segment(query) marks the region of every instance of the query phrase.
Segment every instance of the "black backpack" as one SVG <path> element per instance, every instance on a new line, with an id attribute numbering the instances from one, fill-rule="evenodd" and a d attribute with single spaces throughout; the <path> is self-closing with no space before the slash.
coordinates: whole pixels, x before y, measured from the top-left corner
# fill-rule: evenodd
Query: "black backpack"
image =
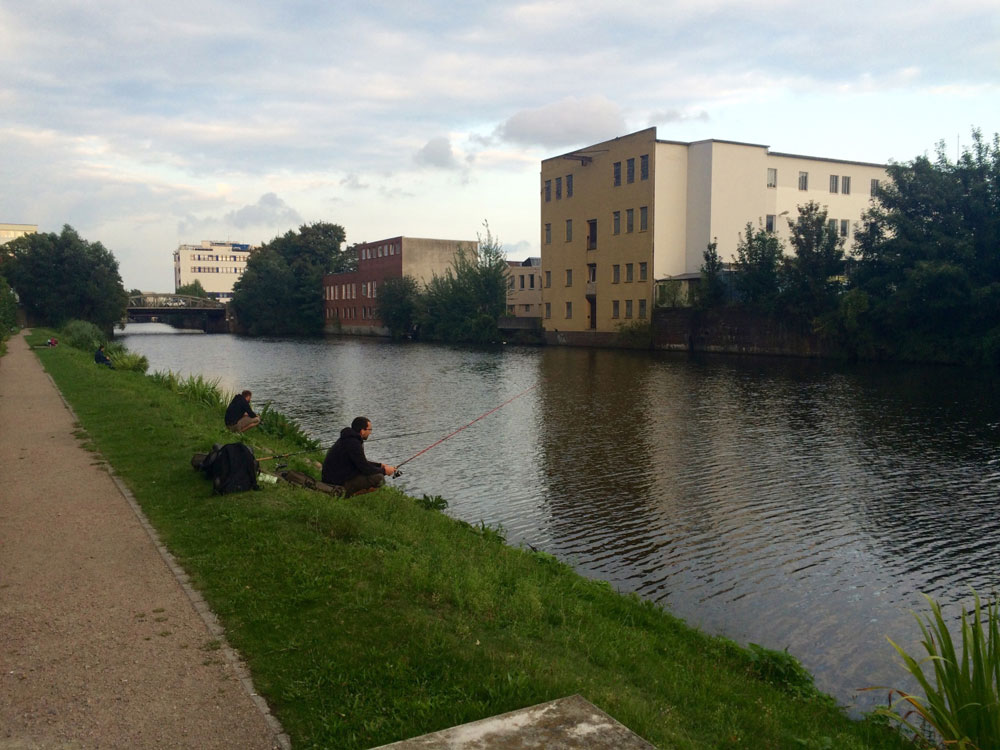
<path id="1" fill-rule="evenodd" d="M 215 445 L 201 462 L 200 468 L 213 483 L 213 492 L 217 494 L 225 494 L 250 490 L 258 490 L 257 475 L 259 471 L 259 465 L 251 449 L 243 443 L 232 443 L 221 446 Z"/>

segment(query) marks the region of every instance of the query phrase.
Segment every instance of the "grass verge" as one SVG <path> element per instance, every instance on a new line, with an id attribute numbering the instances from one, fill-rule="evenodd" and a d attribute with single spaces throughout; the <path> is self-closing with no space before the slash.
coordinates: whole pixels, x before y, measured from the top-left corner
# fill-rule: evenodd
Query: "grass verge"
<path id="1" fill-rule="evenodd" d="M 35 351 L 76 412 L 89 437 L 131 489 L 154 526 L 224 624 L 231 641 L 249 663 L 255 681 L 298 748 L 367 748 L 578 693 L 661 748 L 911 748 L 884 720 L 850 721 L 785 654 L 741 648 L 729 640 L 705 636 L 648 602 L 615 593 L 608 585 L 585 579 L 549 555 L 508 547 L 495 531 L 458 522 L 390 488 L 344 501 L 290 486 L 266 486 L 262 491 L 217 497 L 189 464 L 192 453 L 234 438 L 222 428 L 222 407 L 190 400 L 143 375 L 96 366 L 89 355 L 66 346 Z M 296 443 L 253 430 L 243 437 L 263 455 L 296 451 Z M 39 330 L 28 339 L 41 344 L 50 334 Z"/>

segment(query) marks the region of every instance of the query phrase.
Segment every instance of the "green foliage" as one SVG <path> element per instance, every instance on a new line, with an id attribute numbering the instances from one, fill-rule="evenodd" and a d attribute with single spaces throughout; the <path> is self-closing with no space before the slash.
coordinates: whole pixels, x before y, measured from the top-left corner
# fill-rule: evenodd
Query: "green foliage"
<path id="1" fill-rule="evenodd" d="M 99 242 L 90 243 L 82 238 L 67 224 L 60 234 L 48 233 L 29 234 L 12 240 L 5 248 L 12 255 L 4 261 L 4 273 L 31 318 L 41 324 L 59 327 L 72 318 L 87 320 L 108 332 L 125 316 L 127 298 L 119 273 L 117 259 Z"/>
<path id="2" fill-rule="evenodd" d="M 177 287 L 175 291 L 176 294 L 180 295 L 203 298 L 208 298 L 211 296 L 203 287 L 198 279 L 195 279 L 194 281 L 188 284 Z"/>
<path id="3" fill-rule="evenodd" d="M 256 430 L 293 445 L 307 449 L 319 449 L 319 442 L 311 437 L 295 422 L 272 407 L 270 403 L 266 403 L 258 412 L 261 421 Z M 228 403 L 231 399 L 231 395 L 224 403 Z"/>
<path id="4" fill-rule="evenodd" d="M 138 353 L 129 351 L 124 345 L 118 342 L 111 342 L 106 345 L 105 352 L 111 361 L 115 370 L 138 372 L 143 374 L 147 371 L 149 364 L 147 357 Z"/>
<path id="5" fill-rule="evenodd" d="M 758 678 L 797 698 L 809 698 L 817 695 L 812 676 L 799 662 L 796 658 L 787 652 L 768 649 L 757 644 L 749 643 L 748 649 L 751 671 Z"/>
<path id="6" fill-rule="evenodd" d="M 833 226 L 828 223 L 828 211 L 811 201 L 798 207 L 798 218 L 793 222 L 789 222 L 791 233 L 790 242 L 794 251 L 794 257 L 786 260 L 784 292 L 786 310 L 801 318 L 811 319 L 836 308 L 841 284 L 838 278 L 844 275 L 844 240 Z"/>
<path id="7" fill-rule="evenodd" d="M 649 348 L 652 344 L 652 325 L 649 323 L 644 323 L 640 321 L 633 321 L 626 323 L 620 323 L 616 325 L 617 333 L 617 337 L 620 344 L 632 348 Z"/>
<path id="8" fill-rule="evenodd" d="M 425 494 L 421 498 L 416 500 L 417 504 L 426 510 L 444 511 L 448 507 L 448 503 L 442 496 L 429 496 Z"/>
<path id="9" fill-rule="evenodd" d="M 319 222 L 300 227 L 298 232 L 289 231 L 281 237 L 277 237 L 250 254 L 245 272 L 235 285 L 232 306 L 240 323 L 252 335 L 268 336 L 289 335 L 320 335 L 323 328 L 322 278 L 324 274 L 354 269 L 356 258 L 341 249 L 346 235 L 341 225 Z"/>
<path id="10" fill-rule="evenodd" d="M 734 279 L 734 285 L 740 300 L 750 306 L 764 312 L 770 312 L 777 309 L 781 287 L 781 275 L 783 251 L 781 243 L 776 235 L 761 228 L 756 229 L 748 222 L 737 246 L 737 255 L 734 266 L 738 273 Z"/>
<path id="11" fill-rule="evenodd" d="M 392 338 L 399 338 L 410 333 L 417 322 L 422 304 L 422 298 L 418 283 L 411 275 L 398 278 L 388 278 L 379 286 L 376 307 L 376 315 L 389 330 Z"/>
<path id="12" fill-rule="evenodd" d="M 60 329 L 60 342 L 86 352 L 92 353 L 106 340 L 106 336 L 97 326 L 90 322 L 82 320 L 71 320 Z"/>
<path id="13" fill-rule="evenodd" d="M 183 378 L 177 373 L 168 370 L 167 372 L 157 371 L 151 374 L 149 378 L 152 382 L 182 396 L 188 400 L 208 406 L 227 405 L 229 401 L 219 386 L 219 379 L 208 379 L 201 375 L 193 375 Z"/>
<path id="14" fill-rule="evenodd" d="M 936 737 L 928 737 L 908 717 L 914 713 L 931 726 L 948 746 L 970 750 L 983 750 L 1000 747 L 1000 610 L 996 601 L 987 603 L 985 610 L 974 591 L 974 606 L 971 614 L 962 609 L 960 636 L 961 640 L 961 656 L 957 650 L 939 606 L 932 598 L 926 597 L 932 613 L 923 619 L 916 615 L 923 637 L 922 644 L 928 656 L 919 662 L 890 640 L 908 670 L 916 679 L 924 693 L 924 697 L 896 690 L 901 697 L 889 708 L 881 711 L 891 718 L 904 724 L 931 744 L 935 744 Z M 933 684 L 921 665 L 929 662 L 933 671 Z M 900 707 L 906 709 L 906 713 L 899 714 Z"/>
<path id="15" fill-rule="evenodd" d="M 663 280 L 656 283 L 656 293 L 657 291 L 656 303 L 657 307 L 666 308 L 675 308 L 681 306 L 682 298 L 682 286 L 680 280 Z"/>
<path id="16" fill-rule="evenodd" d="M 0 342 L 9 337 L 10 333 L 16 330 L 16 321 L 17 299 L 12 289 L 4 277 L 0 275 Z"/>
<path id="17" fill-rule="evenodd" d="M 703 264 L 700 270 L 701 275 L 696 297 L 696 302 L 699 307 L 708 308 L 719 306 L 725 301 L 726 289 L 722 277 L 724 265 L 717 251 L 717 240 L 712 241 L 703 253 Z"/>
<path id="18" fill-rule="evenodd" d="M 421 335 L 436 340 L 482 344 L 500 342 L 498 320 L 505 313 L 509 271 L 500 240 L 492 235 L 488 225 L 484 223 L 486 238 L 479 237 L 478 248 L 460 248 L 452 264 L 441 277 L 435 275 L 426 288 L 424 314 L 421 321 Z"/>

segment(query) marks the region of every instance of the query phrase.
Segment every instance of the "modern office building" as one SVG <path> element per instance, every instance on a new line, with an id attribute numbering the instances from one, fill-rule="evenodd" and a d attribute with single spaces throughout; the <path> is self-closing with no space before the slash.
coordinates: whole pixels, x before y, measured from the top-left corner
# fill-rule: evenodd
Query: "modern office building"
<path id="1" fill-rule="evenodd" d="M 248 257 L 255 247 L 248 244 L 216 241 L 202 241 L 200 245 L 182 244 L 173 252 L 174 266 L 175 292 L 179 287 L 190 284 L 197 280 L 211 297 L 220 301 L 227 302 L 232 299 L 234 284 L 242 275 L 246 267 Z"/>
<path id="2" fill-rule="evenodd" d="M 0 223 L 0 246 L 16 238 L 24 235 L 37 233 L 38 225 L 28 224 Z"/>
<path id="3" fill-rule="evenodd" d="M 325 275 L 323 279 L 324 297 L 325 331 L 367 335 L 388 335 L 388 331 L 377 316 L 377 299 L 379 287 L 386 279 L 409 276 L 415 279 L 420 287 L 427 285 L 435 275 L 442 276 L 453 263 L 460 248 L 474 251 L 478 249 L 478 240 L 449 240 L 414 238 L 400 236 L 357 245 L 358 259 L 357 271 Z"/>
<path id="4" fill-rule="evenodd" d="M 888 178 L 884 165 L 773 152 L 768 146 L 717 140 L 688 143 L 658 140 L 654 127 L 541 161 L 541 231 L 542 317 L 546 331 L 583 335 L 615 332 L 621 324 L 650 321 L 656 280 L 698 278 L 707 244 L 717 240 L 719 257 L 726 263 L 733 261 L 741 234 L 748 223 L 776 232 L 790 252 L 788 222 L 797 216 L 797 207 L 813 200 L 828 209 L 829 222 L 845 237 L 847 249 L 851 248 L 853 231 L 878 184 Z"/>
<path id="5" fill-rule="evenodd" d="M 541 289 L 541 257 L 530 257 L 522 261 L 508 261 L 509 277 L 507 295 L 507 315 L 515 317 L 540 317 L 542 300 Z"/>

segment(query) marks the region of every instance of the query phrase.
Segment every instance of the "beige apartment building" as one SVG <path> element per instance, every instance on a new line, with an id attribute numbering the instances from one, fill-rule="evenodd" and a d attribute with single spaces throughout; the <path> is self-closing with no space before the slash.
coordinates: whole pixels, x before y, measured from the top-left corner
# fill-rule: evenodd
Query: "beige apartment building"
<path id="1" fill-rule="evenodd" d="M 888 178 L 884 165 L 771 152 L 768 146 L 716 140 L 689 143 L 657 140 L 654 127 L 541 161 L 542 318 L 545 330 L 563 333 L 612 333 L 622 324 L 650 321 L 656 280 L 697 278 L 708 243 L 718 241 L 718 254 L 727 264 L 735 258 L 739 238 L 748 222 L 777 233 L 788 249 L 788 219 L 795 220 L 798 206 L 813 200 L 828 209 L 829 222 L 843 235 L 850 250 L 853 231 L 878 184 Z"/>
<path id="2" fill-rule="evenodd" d="M 242 275 L 245 270 L 248 257 L 255 247 L 248 244 L 216 241 L 203 241 L 198 245 L 182 244 L 173 252 L 174 266 L 175 292 L 179 287 L 190 284 L 197 280 L 211 297 L 226 303 L 232 299 L 234 284 Z"/>
<path id="3" fill-rule="evenodd" d="M 422 289 L 436 276 L 443 276 L 448 268 L 452 266 L 459 249 L 478 251 L 478 240 L 451 240 L 416 238 L 399 236 L 391 238 L 357 245 L 358 259 L 357 271 L 324 275 L 323 280 L 324 306 L 324 329 L 328 332 L 388 336 L 389 332 L 377 315 L 377 300 L 379 287 L 387 279 L 409 276 L 415 279 Z"/>
<path id="4" fill-rule="evenodd" d="M 541 316 L 542 302 L 542 293 L 541 257 L 530 257 L 522 261 L 508 261 L 508 268 L 509 274 L 506 298 L 508 316 L 537 318 Z"/>
<path id="5" fill-rule="evenodd" d="M 38 225 L 28 224 L 0 223 L 0 246 L 16 238 L 24 235 L 37 233 Z"/>

